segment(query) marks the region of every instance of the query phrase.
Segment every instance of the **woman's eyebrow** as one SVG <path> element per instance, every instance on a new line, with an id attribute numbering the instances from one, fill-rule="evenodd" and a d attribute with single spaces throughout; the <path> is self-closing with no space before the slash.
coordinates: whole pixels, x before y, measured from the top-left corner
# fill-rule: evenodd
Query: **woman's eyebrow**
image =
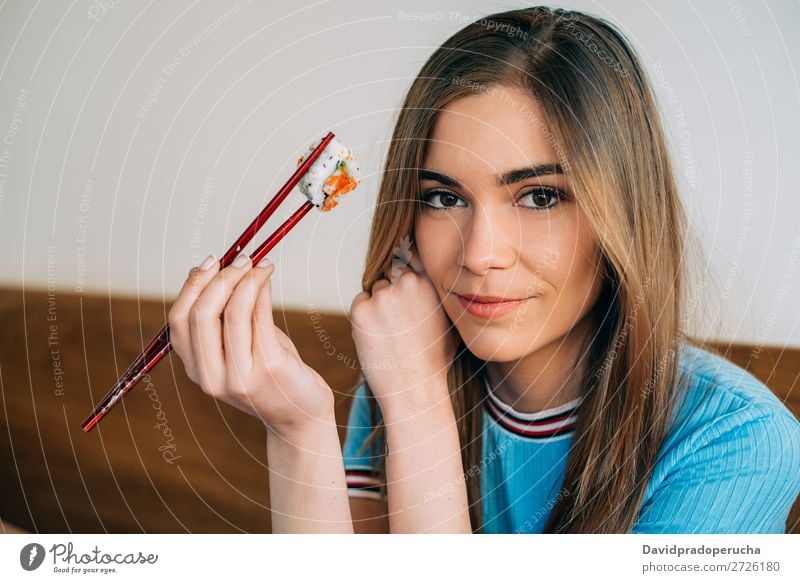
<path id="1" fill-rule="evenodd" d="M 498 186 L 507 185 L 522 181 L 527 179 L 547 175 L 558 174 L 563 174 L 563 170 L 559 163 L 548 163 L 525 168 L 516 169 L 508 171 L 498 177 Z M 419 174 L 419 179 L 423 180 L 427 179 L 437 181 L 445 185 L 453 187 L 461 187 L 458 181 L 442 173 L 429 169 L 420 169 Z"/>
<path id="2" fill-rule="evenodd" d="M 556 163 L 548 163 L 520 169 L 512 170 L 503 174 L 499 179 L 498 184 L 501 186 L 511 184 L 525 180 L 529 178 L 533 178 L 546 175 L 559 174 L 563 174 L 562 166 Z"/>
<path id="3" fill-rule="evenodd" d="M 433 180 L 452 187 L 460 187 L 461 185 L 455 180 L 446 175 L 436 171 L 428 169 L 420 169 L 419 174 L 419 180 Z"/>

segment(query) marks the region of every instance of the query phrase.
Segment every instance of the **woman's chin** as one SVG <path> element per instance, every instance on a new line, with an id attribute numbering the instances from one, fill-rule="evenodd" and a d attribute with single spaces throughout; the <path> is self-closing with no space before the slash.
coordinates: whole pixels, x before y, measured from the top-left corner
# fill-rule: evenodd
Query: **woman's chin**
<path id="1" fill-rule="evenodd" d="M 515 340 L 513 333 L 507 330 L 488 330 L 484 329 L 473 335 L 465 331 L 460 333 L 465 345 L 475 357 L 487 362 L 512 362 L 522 358 L 531 351 L 531 347 Z"/>

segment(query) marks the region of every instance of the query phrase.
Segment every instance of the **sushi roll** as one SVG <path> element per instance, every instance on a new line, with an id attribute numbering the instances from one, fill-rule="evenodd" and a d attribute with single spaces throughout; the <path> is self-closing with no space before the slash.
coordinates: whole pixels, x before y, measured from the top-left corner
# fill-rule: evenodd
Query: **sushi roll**
<path id="1" fill-rule="evenodd" d="M 361 178 L 360 169 L 349 148 L 334 138 L 328 144 L 320 155 L 301 179 L 298 185 L 301 192 L 307 196 L 310 202 L 324 211 L 328 211 L 334 208 L 338 203 L 337 198 L 356 188 Z M 308 151 L 296 161 L 298 166 L 312 153 L 318 144 L 309 147 Z"/>

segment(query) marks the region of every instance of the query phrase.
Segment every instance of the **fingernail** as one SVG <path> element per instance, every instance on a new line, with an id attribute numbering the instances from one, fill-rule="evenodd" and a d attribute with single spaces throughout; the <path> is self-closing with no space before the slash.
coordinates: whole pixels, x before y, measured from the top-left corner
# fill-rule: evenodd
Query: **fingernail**
<path id="1" fill-rule="evenodd" d="M 213 253 L 204 260 L 200 266 L 201 271 L 202 270 L 207 270 L 216 262 L 216 258 Z"/>
<path id="2" fill-rule="evenodd" d="M 257 267 L 262 268 L 267 268 L 274 264 L 266 257 L 264 257 L 258 262 Z"/>
<path id="3" fill-rule="evenodd" d="M 249 257 L 246 253 L 242 252 L 236 258 L 233 263 L 232 262 L 233 267 L 240 268 L 245 266 L 250 261 Z"/>

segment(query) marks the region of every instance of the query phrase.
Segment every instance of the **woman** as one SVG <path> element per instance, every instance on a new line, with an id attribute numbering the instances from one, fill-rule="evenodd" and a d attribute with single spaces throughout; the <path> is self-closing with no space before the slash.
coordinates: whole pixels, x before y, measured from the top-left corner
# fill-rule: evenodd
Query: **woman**
<path id="1" fill-rule="evenodd" d="M 605 21 L 579 13 L 538 7 L 492 15 L 460 30 L 431 56 L 408 91 L 394 131 L 376 207 L 363 284 L 351 307 L 353 334 L 364 378 L 355 392 L 344 451 L 339 450 L 330 387 L 300 360 L 290 340 L 271 323 L 270 267 L 251 269 L 247 257 L 220 272 L 212 256 L 206 270 L 194 270 L 170 313 L 173 343 L 189 374 L 207 392 L 263 419 L 267 427 L 273 531 L 448 532 L 781 532 L 800 485 L 800 424 L 766 387 L 745 371 L 687 341 L 683 328 L 689 314 L 684 276 L 686 224 L 654 99 L 639 62 L 622 35 Z M 397 251 L 412 243 L 409 265 L 398 267 Z"/>

